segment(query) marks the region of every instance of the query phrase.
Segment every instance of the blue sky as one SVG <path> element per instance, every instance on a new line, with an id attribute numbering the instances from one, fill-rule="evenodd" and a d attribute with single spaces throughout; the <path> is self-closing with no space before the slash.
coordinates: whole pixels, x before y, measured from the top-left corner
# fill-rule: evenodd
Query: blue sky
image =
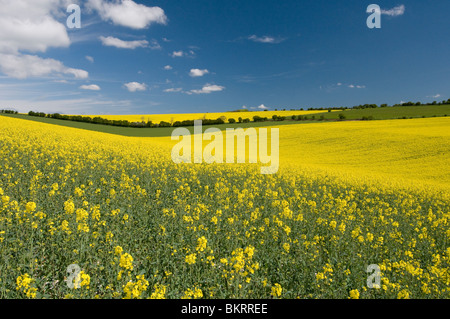
<path id="1" fill-rule="evenodd" d="M 56 0 L 0 0 L 0 108 L 14 108 L 21 112 L 36 111 L 76 114 L 129 114 L 217 112 L 241 109 L 292 109 L 389 103 L 393 104 L 405 101 L 439 101 L 450 98 L 450 37 L 449 1 L 437 0 L 432 3 L 418 0 L 388 1 L 309 1 L 289 0 L 277 1 L 255 0 L 237 1 L 185 0 L 161 1 L 123 0 L 112 1 L 96 0 L 78 1 Z M 70 29 L 66 26 L 67 6 L 73 2 L 81 6 L 81 29 Z M 373 2 L 381 6 L 381 29 L 368 29 L 366 7 Z"/>

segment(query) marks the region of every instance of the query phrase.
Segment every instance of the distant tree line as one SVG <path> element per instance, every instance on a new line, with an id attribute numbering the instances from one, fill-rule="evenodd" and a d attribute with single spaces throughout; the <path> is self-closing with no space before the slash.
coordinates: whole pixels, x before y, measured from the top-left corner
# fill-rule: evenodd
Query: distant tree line
<path id="1" fill-rule="evenodd" d="M 216 125 L 225 124 L 225 120 L 223 118 L 219 118 L 217 119 L 202 119 L 202 125 Z M 173 127 L 185 127 L 194 126 L 194 120 L 186 120 L 184 121 L 177 121 L 172 124 Z"/>
<path id="2" fill-rule="evenodd" d="M 18 112 L 14 110 L 0 110 L 0 113 L 5 114 L 18 114 Z"/>
<path id="3" fill-rule="evenodd" d="M 93 117 L 77 115 L 64 115 L 57 113 L 52 114 L 48 114 L 41 112 L 35 112 L 31 111 L 27 114 L 30 116 L 63 120 L 95 124 L 116 126 L 123 127 L 147 128 L 162 127 L 183 127 L 194 126 L 194 121 L 177 121 L 173 123 L 162 121 L 158 124 L 151 121 L 133 122 L 126 120 L 111 120 L 100 117 L 99 116 Z M 219 118 L 215 120 L 213 119 L 203 119 L 202 122 L 203 125 L 212 125 L 225 124 L 224 118 Z"/>
<path id="4" fill-rule="evenodd" d="M 31 116 L 88 123 L 106 125 L 125 127 L 145 128 L 164 127 L 185 127 L 194 126 L 194 120 L 190 120 L 171 122 L 162 121 L 158 124 L 151 121 L 133 122 L 126 120 L 109 120 L 98 116 L 92 117 L 77 115 L 63 115 L 58 113 L 48 114 L 41 112 L 35 112 L 31 111 L 27 115 Z M 326 121 L 325 115 L 321 114 L 320 116 L 312 115 L 297 115 L 287 116 L 273 115 L 271 119 L 267 117 L 253 116 L 253 122 L 278 121 L 284 121 L 288 120 L 297 121 Z M 384 108 L 390 106 L 387 104 L 382 104 L 379 106 L 376 104 L 365 104 L 351 107 L 308 108 L 307 111 L 326 111 L 331 112 L 334 110 L 365 109 Z M 450 99 L 440 102 L 434 101 L 430 103 L 423 104 L 420 102 L 407 102 L 393 105 L 392 107 L 407 106 L 445 105 L 450 104 Z M 202 119 L 202 125 L 218 125 L 226 123 L 226 117 L 222 116 L 221 118 L 215 119 Z M 229 124 L 244 123 L 251 123 L 250 118 L 245 118 L 239 117 L 238 120 L 231 118 L 227 119 Z M 0 110 L 0 113 L 18 114 L 18 111 L 8 110 Z M 374 116 L 363 116 L 360 120 L 367 121 L 374 120 Z M 346 116 L 342 113 L 338 113 L 338 120 L 346 120 Z M 232 111 L 236 113 L 247 111 L 247 110 Z M 302 107 L 299 111 L 304 111 Z M 280 111 L 286 111 L 285 108 Z M 291 111 L 295 111 L 293 108 Z"/>
<path id="5" fill-rule="evenodd" d="M 389 105 L 387 104 L 382 104 L 379 106 L 376 104 L 365 104 L 363 105 L 358 105 L 351 107 L 340 107 L 318 108 L 307 108 L 308 111 L 311 111 L 322 110 L 331 112 L 333 110 L 337 110 L 358 109 L 364 109 L 375 108 L 382 107 L 380 108 L 389 107 Z M 434 101 L 429 103 L 413 102 L 406 102 L 392 105 L 392 107 L 405 106 L 417 106 L 438 105 L 449 105 L 450 103 L 450 99 L 446 100 L 448 101 L 444 100 L 440 102 Z M 304 109 L 299 109 L 302 110 Z"/>
<path id="6" fill-rule="evenodd" d="M 77 115 L 62 115 L 58 113 L 51 114 L 47 114 L 42 112 L 36 112 L 30 111 L 27 115 L 32 116 L 46 118 L 51 118 L 61 120 L 65 120 L 79 122 L 96 124 L 117 126 L 124 127 L 153 127 L 153 123 L 151 121 L 147 122 L 130 122 L 127 120 L 110 120 L 100 117 L 92 117 Z"/>
<path id="7" fill-rule="evenodd" d="M 446 101 L 444 100 L 440 102 L 434 101 L 430 103 L 423 104 L 420 102 L 405 102 L 400 104 L 396 104 L 393 106 L 413 106 L 430 105 L 446 105 L 450 104 L 450 99 L 449 99 Z"/>

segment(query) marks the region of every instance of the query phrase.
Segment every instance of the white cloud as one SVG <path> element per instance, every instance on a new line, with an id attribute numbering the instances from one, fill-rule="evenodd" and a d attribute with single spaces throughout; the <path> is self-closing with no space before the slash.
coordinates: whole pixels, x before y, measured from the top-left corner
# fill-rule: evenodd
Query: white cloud
<path id="1" fill-rule="evenodd" d="M 398 6 L 388 10 L 381 10 L 381 14 L 382 14 L 394 17 L 403 15 L 405 12 L 405 5 L 400 5 Z"/>
<path id="2" fill-rule="evenodd" d="M 191 69 L 189 75 L 192 77 L 200 77 L 204 76 L 204 75 L 209 73 L 210 72 L 206 69 L 200 70 L 202 69 Z"/>
<path id="3" fill-rule="evenodd" d="M 244 105 L 243 107 L 242 105 L 242 109 L 248 109 L 247 106 Z"/>
<path id="4" fill-rule="evenodd" d="M 80 86 L 80 89 L 87 90 L 98 91 L 102 89 L 97 85 L 93 84 L 91 85 L 84 85 Z"/>
<path id="5" fill-rule="evenodd" d="M 79 69 L 69 68 L 66 67 L 62 65 L 63 66 L 62 73 L 69 74 L 71 74 L 76 77 L 74 78 L 81 79 L 86 79 L 89 77 L 89 73 L 87 71 Z M 51 59 L 45 59 L 42 61 L 53 60 Z M 62 62 L 56 61 L 60 63 Z M 54 59 L 53 61 L 55 61 Z"/>
<path id="6" fill-rule="evenodd" d="M 174 58 L 181 57 L 193 58 L 197 55 L 196 54 L 193 50 L 185 51 L 181 50 L 179 51 L 174 51 L 171 53 L 169 55 Z"/>
<path id="7" fill-rule="evenodd" d="M 54 18 L 57 12 L 63 9 L 67 1 L 59 0 L 43 0 L 37 1 L 17 0 L 13 1 L 5 0 L 0 0 L 0 52 L 17 53 L 20 51 L 39 52 L 44 52 L 50 47 L 69 47 L 70 41 L 65 25 Z"/>
<path id="8" fill-rule="evenodd" d="M 255 107 L 250 107 L 251 110 L 268 110 L 268 106 L 267 108 L 264 104 L 259 105 L 261 106 Z"/>
<path id="9" fill-rule="evenodd" d="M 182 90 L 182 88 L 172 88 L 164 90 L 164 92 L 171 93 L 177 92 L 181 92 Z"/>
<path id="10" fill-rule="evenodd" d="M 42 0 L 38 1 L 18 0 L 13 1 L 5 0 L 0 0 L 0 70 L 8 76 L 21 79 L 59 74 L 71 74 L 77 78 L 88 78 L 88 72 L 64 66 L 62 62 L 52 59 L 47 58 L 45 59 L 35 55 L 31 55 L 23 54 L 23 51 L 32 52 L 45 52 L 50 48 L 69 47 L 71 43 L 67 31 L 66 26 L 57 20 L 65 20 L 67 5 L 72 2 L 69 0 Z"/>
<path id="11" fill-rule="evenodd" d="M 166 70 L 171 70 L 174 68 L 172 66 L 168 65 L 167 65 L 163 68 Z"/>
<path id="12" fill-rule="evenodd" d="M 272 36 L 265 36 L 259 37 L 255 35 L 251 35 L 253 36 L 249 36 L 248 39 L 255 42 L 264 43 L 269 43 L 271 44 L 280 43 L 284 41 L 284 39 L 271 37 Z"/>
<path id="13" fill-rule="evenodd" d="M 191 90 L 190 93 L 199 94 L 209 94 L 213 92 L 219 92 L 224 90 L 225 88 L 226 87 L 215 85 L 207 84 L 200 90 Z"/>
<path id="14" fill-rule="evenodd" d="M 352 84 L 348 85 L 348 87 L 354 89 L 352 88 L 363 89 L 367 87 L 364 85 L 355 85 Z"/>
<path id="15" fill-rule="evenodd" d="M 141 91 L 145 91 L 147 90 L 147 86 L 145 83 L 131 82 L 124 84 L 124 85 L 130 93 L 131 92 Z"/>
<path id="16" fill-rule="evenodd" d="M 85 79 L 89 76 L 87 71 L 66 67 L 62 62 L 52 59 L 47 58 L 47 59 L 32 55 L 12 54 L 6 54 L 0 53 L 0 70 L 5 74 L 11 77 L 19 79 L 24 79 L 30 77 L 38 77 L 59 74 L 70 74 L 74 76 L 78 79 Z"/>
<path id="17" fill-rule="evenodd" d="M 86 56 L 85 58 L 87 58 L 85 59 L 92 63 L 94 63 L 94 58 L 90 56 Z"/>
<path id="18" fill-rule="evenodd" d="M 154 23 L 163 24 L 163 25 L 167 24 L 167 17 L 164 12 L 164 10 L 159 7 L 148 7 L 142 4 L 138 4 L 131 0 L 116 0 L 113 2 L 107 2 L 103 0 L 88 0 L 87 5 L 89 9 L 97 11 L 102 19 L 106 21 L 110 21 L 114 24 L 135 29 L 144 29 Z"/>
<path id="19" fill-rule="evenodd" d="M 436 94 L 436 95 L 427 96 L 427 97 L 434 98 L 439 98 L 442 96 L 440 94 Z"/>
<path id="20" fill-rule="evenodd" d="M 105 37 L 101 36 L 99 37 L 103 45 L 108 46 L 110 46 L 123 49 L 129 49 L 144 48 L 149 47 L 149 41 L 145 40 L 125 41 L 111 36 Z M 160 48 L 159 44 L 155 47 L 154 45 L 152 48 Z"/>
<path id="21" fill-rule="evenodd" d="M 184 52 L 182 51 L 175 51 L 170 55 L 175 58 L 176 57 L 182 57 L 184 56 Z"/>

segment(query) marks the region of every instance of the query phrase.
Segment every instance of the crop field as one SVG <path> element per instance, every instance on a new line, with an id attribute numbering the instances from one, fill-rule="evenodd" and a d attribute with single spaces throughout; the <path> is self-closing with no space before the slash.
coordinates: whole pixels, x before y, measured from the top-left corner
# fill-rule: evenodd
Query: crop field
<path id="1" fill-rule="evenodd" d="M 200 119 L 216 119 L 222 116 L 226 117 L 227 121 L 232 118 L 236 120 L 241 116 L 243 119 L 248 118 L 252 121 L 254 116 L 267 117 L 270 121 L 232 124 L 226 124 L 214 126 L 224 130 L 228 127 L 233 128 L 238 126 L 244 128 L 273 126 L 275 123 L 271 120 L 273 115 L 288 118 L 284 121 L 277 121 L 276 127 L 295 124 L 310 124 L 319 122 L 322 117 L 324 122 L 331 121 L 337 121 L 341 113 L 349 120 L 360 120 L 364 117 L 370 117 L 375 120 L 381 120 L 405 118 L 440 117 L 445 117 L 450 114 L 450 105 L 428 105 L 426 106 L 400 107 L 392 107 L 371 109 L 352 109 L 343 111 L 339 110 L 324 113 L 320 110 L 312 111 L 283 111 L 239 112 L 210 113 L 155 115 L 99 115 L 103 118 L 110 120 L 127 120 L 131 122 L 136 121 L 136 122 L 152 120 L 155 124 L 163 121 L 170 122 Z M 99 125 L 90 123 L 71 121 L 67 121 L 46 117 L 39 117 L 29 116 L 25 114 L 1 114 L 4 116 L 57 125 L 92 131 L 132 137 L 158 137 L 171 136 L 173 127 L 144 128 L 124 127 L 117 127 L 106 125 Z M 308 120 L 296 121 L 290 119 L 294 115 L 308 116 Z M 193 131 L 192 127 L 188 127 L 189 131 Z M 97 115 L 89 115 L 93 117 Z"/>
<path id="2" fill-rule="evenodd" d="M 314 114 L 318 117 L 322 116 L 326 119 L 338 119 L 339 114 L 343 114 L 347 119 L 353 120 L 360 119 L 365 116 L 367 117 L 371 116 L 374 120 L 419 118 L 426 117 L 443 117 L 450 116 L 450 105 L 422 105 L 420 106 L 410 106 L 408 107 L 402 106 L 378 108 L 370 109 L 372 108 L 360 109 L 349 109 L 337 112 Z"/>
<path id="3" fill-rule="evenodd" d="M 447 171 L 450 163 L 449 155 L 450 145 L 450 117 L 435 118 L 406 120 L 362 121 L 336 122 L 320 124 L 298 125 L 288 125 L 280 129 L 280 143 L 281 163 L 306 166 L 329 171 L 328 174 L 336 173 L 350 175 L 356 177 L 393 183 L 401 183 L 406 187 L 429 185 L 433 188 L 440 187 L 448 190 L 450 186 L 450 175 Z"/>
<path id="4" fill-rule="evenodd" d="M 450 298 L 450 177 L 448 173 L 450 146 L 449 132 L 450 118 L 319 123 L 280 126 L 280 171 L 273 175 L 261 175 L 256 164 L 173 164 L 170 155 L 174 142 L 168 137 L 129 137 L 0 116 L 0 298 L 256 298 L 339 298 Z M 382 272 L 378 289 L 367 288 L 368 265 L 377 265 Z M 76 278 L 66 272 L 74 264 L 81 268 Z"/>
<path id="5" fill-rule="evenodd" d="M 151 121 L 154 123 L 159 123 L 163 121 L 171 123 L 177 121 L 211 119 L 217 119 L 224 116 L 227 120 L 232 118 L 237 121 L 240 116 L 243 119 L 247 118 L 252 120 L 254 116 L 266 117 L 271 119 L 273 115 L 288 117 L 294 115 L 310 115 L 320 113 L 322 112 L 317 110 L 313 110 L 311 111 L 272 111 L 238 112 L 209 113 L 176 114 L 164 114 L 142 115 L 101 115 L 101 117 L 110 120 L 127 120 L 131 122 L 144 122 Z M 85 116 L 95 117 L 95 115 L 87 115 Z"/>

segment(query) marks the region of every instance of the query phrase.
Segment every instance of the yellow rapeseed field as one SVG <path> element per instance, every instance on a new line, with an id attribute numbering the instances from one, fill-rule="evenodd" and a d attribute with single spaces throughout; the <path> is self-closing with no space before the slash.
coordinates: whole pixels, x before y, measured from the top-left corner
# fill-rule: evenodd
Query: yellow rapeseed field
<path id="1" fill-rule="evenodd" d="M 343 298 L 450 298 L 450 250 L 449 241 L 450 197 L 444 186 L 448 184 L 448 119 L 404 120 L 363 123 L 349 122 L 280 126 L 280 172 L 273 175 L 261 175 L 258 166 L 253 164 L 174 164 L 169 156 L 173 142 L 168 138 L 130 138 L 4 117 L 0 119 L 0 298 Z M 379 286 L 368 288 L 368 265 L 377 265 L 381 276 Z M 78 268 L 76 275 L 66 271 Z"/>
<path id="2" fill-rule="evenodd" d="M 450 176 L 448 172 L 450 164 L 450 118 L 431 118 L 427 119 L 368 121 L 357 121 L 335 122 L 323 124 L 295 125 L 284 126 L 280 131 L 280 164 L 299 166 L 300 165 L 325 170 L 329 174 L 335 174 L 359 177 L 364 180 L 374 180 L 396 184 L 405 187 L 418 187 L 423 186 L 435 188 L 450 189 Z"/>
<path id="3" fill-rule="evenodd" d="M 180 114 L 163 114 L 141 115 L 85 115 L 92 117 L 98 116 L 110 120 L 127 120 L 130 122 L 146 122 L 150 121 L 154 123 L 159 123 L 162 121 L 173 123 L 171 122 L 190 120 L 216 119 L 224 117 L 228 120 L 232 118 L 238 121 L 239 117 L 252 120 L 254 116 L 266 117 L 271 119 L 273 115 L 289 117 L 293 115 L 309 115 L 324 112 L 315 110 L 317 111 L 266 111 L 244 112 L 233 112 L 211 113 L 202 113 Z"/>

